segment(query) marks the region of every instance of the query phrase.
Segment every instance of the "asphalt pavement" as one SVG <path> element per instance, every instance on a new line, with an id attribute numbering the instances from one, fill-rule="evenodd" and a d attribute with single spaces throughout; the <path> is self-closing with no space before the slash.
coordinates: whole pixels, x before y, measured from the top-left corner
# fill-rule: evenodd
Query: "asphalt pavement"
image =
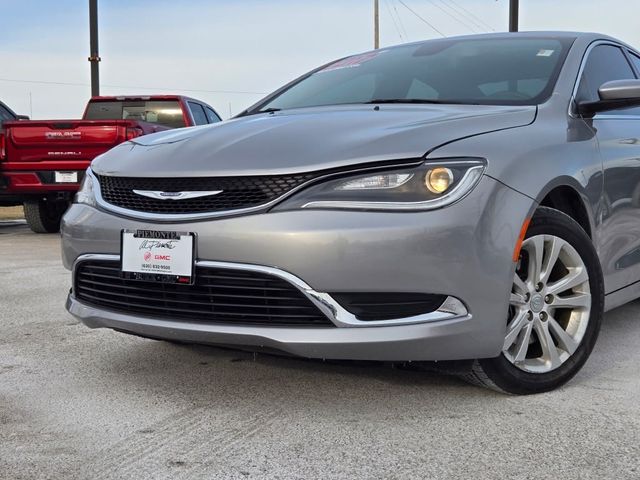
<path id="1" fill-rule="evenodd" d="M 564 388 L 547 394 L 525 397 L 506 396 L 471 386 L 454 377 L 401 369 L 379 364 L 329 363 L 208 347 L 178 345 L 134 337 L 107 330 L 90 330 L 65 313 L 64 304 L 71 276 L 60 264 L 59 235 L 35 235 L 20 221 L 0 222 L 0 479 L 326 479 L 341 478 L 546 479 L 640 479 L 640 301 L 607 313 L 597 348 L 581 373 Z"/>

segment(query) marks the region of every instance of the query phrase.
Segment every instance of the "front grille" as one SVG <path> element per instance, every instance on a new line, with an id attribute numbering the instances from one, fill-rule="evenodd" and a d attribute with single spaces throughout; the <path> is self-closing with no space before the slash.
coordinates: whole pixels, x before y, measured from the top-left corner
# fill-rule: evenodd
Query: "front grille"
<path id="1" fill-rule="evenodd" d="M 130 210 L 162 214 L 189 214 L 226 211 L 261 206 L 274 200 L 318 175 L 306 173 L 302 174 L 271 176 L 181 178 L 145 178 L 98 176 L 102 196 L 105 201 L 115 206 Z M 165 192 L 198 191 L 223 191 L 216 195 L 192 199 L 172 200 L 154 199 L 136 194 L 132 190 L 145 190 Z"/>
<path id="2" fill-rule="evenodd" d="M 76 298 L 84 303 L 124 313 L 216 324 L 288 326 L 333 327 L 333 323 L 298 289 L 286 281 L 265 273 L 231 269 L 196 267 L 195 285 L 157 283 L 122 279 L 118 261 L 87 261 L 79 264 L 75 273 L 74 291 Z"/>

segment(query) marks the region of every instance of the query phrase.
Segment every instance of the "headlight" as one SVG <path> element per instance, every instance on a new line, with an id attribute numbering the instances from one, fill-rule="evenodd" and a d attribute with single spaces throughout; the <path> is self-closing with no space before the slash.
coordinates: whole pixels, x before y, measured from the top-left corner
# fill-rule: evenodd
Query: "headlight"
<path id="1" fill-rule="evenodd" d="M 429 191 L 435 194 L 444 194 L 451 186 L 454 180 L 453 171 L 447 167 L 437 167 L 427 171 L 425 178 L 425 185 Z"/>
<path id="2" fill-rule="evenodd" d="M 413 174 L 380 174 L 348 181 L 337 187 L 337 190 L 364 190 L 379 189 L 398 188 L 412 178 Z"/>
<path id="3" fill-rule="evenodd" d="M 456 158 L 454 159 L 429 160 L 419 165 L 400 169 L 354 174 L 341 178 L 332 177 L 320 183 L 311 186 L 301 191 L 277 206 L 276 210 L 303 208 L 318 208 L 412 211 L 427 210 L 444 207 L 463 198 L 474 188 L 482 176 L 486 163 L 483 159 L 469 158 Z"/>
<path id="4" fill-rule="evenodd" d="M 96 202 L 94 193 L 93 188 L 93 182 L 94 178 L 90 166 L 86 171 L 86 172 L 79 190 L 76 194 L 74 198 L 74 203 L 83 204 L 91 206 L 96 206 Z"/>

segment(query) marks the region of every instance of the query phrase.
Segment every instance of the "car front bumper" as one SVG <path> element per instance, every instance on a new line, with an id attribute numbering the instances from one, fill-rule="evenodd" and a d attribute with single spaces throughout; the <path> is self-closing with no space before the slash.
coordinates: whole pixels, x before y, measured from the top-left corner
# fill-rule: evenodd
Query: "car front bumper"
<path id="1" fill-rule="evenodd" d="M 109 328 L 146 337 L 214 345 L 233 345 L 244 347 L 268 348 L 308 358 L 396 361 L 458 358 L 461 343 L 473 330 L 472 320 L 470 316 L 439 322 L 397 326 L 353 328 L 301 328 L 216 325 L 128 315 L 83 304 L 70 295 L 67 300 L 66 309 L 90 328 Z"/>
<path id="2" fill-rule="evenodd" d="M 400 213 L 310 210 L 290 211 L 186 223 L 157 223 L 126 218 L 84 205 L 73 205 L 64 217 L 62 227 L 64 264 L 69 270 L 82 255 L 93 254 L 119 256 L 121 229 L 146 229 L 192 231 L 198 234 L 198 260 L 262 267 L 289 274 L 315 293 L 336 292 L 415 292 L 447 295 L 460 299 L 468 311 L 459 315 L 381 322 L 374 326 L 336 322 L 336 328 L 282 327 L 219 324 L 145 316 L 114 311 L 82 303 L 71 292 L 67 301 L 68 311 L 91 328 L 104 327 L 149 337 L 191 342 L 272 348 L 304 357 L 320 358 L 400 361 L 447 360 L 494 357 L 500 353 L 505 332 L 508 302 L 514 267 L 511 257 L 523 221 L 532 207 L 531 199 L 485 176 L 471 194 L 461 201 L 444 209 L 415 213 Z"/>

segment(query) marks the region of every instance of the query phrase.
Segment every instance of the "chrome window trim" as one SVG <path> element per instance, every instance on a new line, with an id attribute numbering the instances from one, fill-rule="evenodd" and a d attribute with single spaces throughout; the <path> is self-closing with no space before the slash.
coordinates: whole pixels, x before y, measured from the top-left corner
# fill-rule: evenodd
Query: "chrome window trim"
<path id="1" fill-rule="evenodd" d="M 575 110 L 576 105 L 575 100 L 581 79 L 589 56 L 594 48 L 601 45 L 609 45 L 617 47 L 621 49 L 623 55 L 627 56 L 626 49 L 637 54 L 635 51 L 624 45 L 611 40 L 597 40 L 588 45 L 581 61 L 580 67 L 574 85 L 570 99 L 568 109 L 568 113 L 571 118 L 581 119 L 582 117 Z M 621 119 L 618 117 L 632 118 L 636 117 L 640 119 L 640 115 L 631 115 L 627 116 L 623 115 L 611 114 L 604 114 L 596 114 L 593 118 L 604 119 Z M 631 69 L 635 72 L 634 66 L 630 65 Z"/>
<path id="2" fill-rule="evenodd" d="M 424 157 L 413 161 L 403 161 L 397 164 L 389 164 L 359 168 L 355 168 L 323 175 L 309 180 L 267 203 L 247 208 L 228 210 L 217 212 L 205 212 L 190 214 L 161 214 L 136 211 L 119 207 L 108 202 L 102 197 L 100 184 L 93 171 L 89 168 L 88 172 L 92 182 L 93 190 L 97 205 L 103 209 L 126 217 L 145 220 L 149 220 L 166 223 L 209 219 L 242 215 L 264 211 L 272 207 L 312 184 L 322 182 L 338 176 L 363 173 L 363 175 L 381 170 L 397 169 L 417 166 L 424 162 Z"/>
<path id="3" fill-rule="evenodd" d="M 327 293 L 316 291 L 300 278 L 284 270 L 278 268 L 259 265 L 227 262 L 197 260 L 196 266 L 215 268 L 220 268 L 250 271 L 269 274 L 288 282 L 300 291 L 324 314 L 338 327 L 375 327 L 407 325 L 470 318 L 470 314 L 462 301 L 449 295 L 438 309 L 430 313 L 390 320 L 366 321 L 359 320 L 356 316 L 346 310 L 334 299 Z M 75 285 L 75 278 L 77 267 L 80 263 L 93 260 L 120 261 L 120 255 L 106 254 L 83 254 L 76 258 L 73 264 L 72 273 L 72 285 Z"/>

